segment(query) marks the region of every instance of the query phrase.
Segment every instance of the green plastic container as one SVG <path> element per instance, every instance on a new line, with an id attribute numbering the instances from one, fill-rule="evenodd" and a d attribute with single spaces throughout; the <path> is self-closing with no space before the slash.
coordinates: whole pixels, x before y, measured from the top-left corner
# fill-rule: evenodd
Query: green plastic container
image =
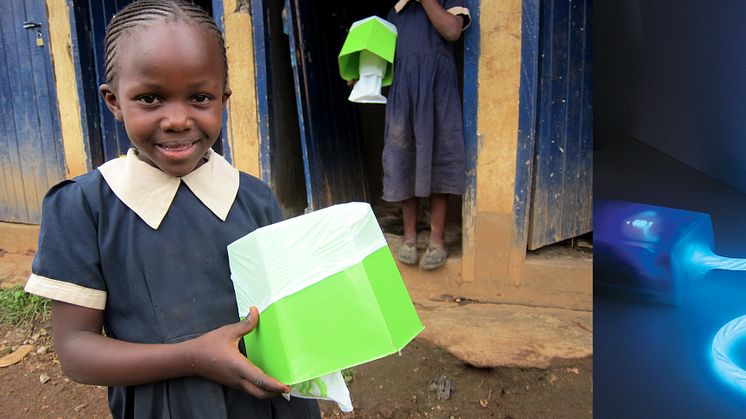
<path id="1" fill-rule="evenodd" d="M 386 72 L 382 80 L 382 86 L 387 86 L 391 84 L 393 77 L 393 64 L 395 55 L 397 32 L 395 26 L 389 22 L 376 16 L 373 16 L 356 22 L 352 25 L 338 57 L 339 71 L 342 78 L 347 81 L 359 79 L 359 51 L 367 50 L 383 59 L 387 62 Z"/>
<path id="2" fill-rule="evenodd" d="M 261 310 L 259 326 L 244 338 L 249 359 L 268 374 L 289 385 L 303 382 L 398 352 L 424 328 L 420 321 L 392 256 L 369 205 L 365 203 L 350 203 L 335 206 L 262 228 L 228 246 L 232 274 L 240 314 L 245 315 L 253 304 Z"/>

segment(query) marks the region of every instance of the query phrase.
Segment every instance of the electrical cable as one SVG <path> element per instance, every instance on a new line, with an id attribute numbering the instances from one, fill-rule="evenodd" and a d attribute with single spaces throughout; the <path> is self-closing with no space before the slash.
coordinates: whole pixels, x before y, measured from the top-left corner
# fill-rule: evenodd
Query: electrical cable
<path id="1" fill-rule="evenodd" d="M 730 321 L 720 328 L 713 339 L 712 348 L 712 353 L 716 370 L 720 373 L 725 380 L 740 389 L 746 391 L 746 370 L 738 366 L 729 356 L 728 352 L 734 343 L 746 335 L 746 314 Z"/>

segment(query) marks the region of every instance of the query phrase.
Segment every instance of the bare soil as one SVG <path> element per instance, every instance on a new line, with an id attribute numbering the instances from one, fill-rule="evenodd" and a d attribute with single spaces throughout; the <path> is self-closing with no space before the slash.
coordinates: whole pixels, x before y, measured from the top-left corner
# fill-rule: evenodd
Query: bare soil
<path id="1" fill-rule="evenodd" d="M 349 386 L 355 411 L 343 415 L 333 403 L 321 402 L 322 415 L 327 418 L 545 418 L 592 418 L 592 358 L 569 360 L 554 360 L 548 369 L 501 368 L 476 368 L 466 364 L 439 347 L 419 338 L 412 342 L 398 355 L 393 355 L 354 368 L 354 376 Z M 20 362 L 0 369 L 0 418 L 110 418 L 105 387 L 82 385 L 67 378 L 62 371 L 54 351 L 49 320 L 17 327 L 0 325 L 0 358 L 25 344 L 33 345 L 33 350 Z M 32 251 L 21 254 L 7 253 L 0 250 L 0 288 L 24 284 L 29 274 Z M 459 248 L 457 241 L 458 234 L 447 235 L 448 247 Z"/>
<path id="2" fill-rule="evenodd" d="M 558 362 L 546 370 L 509 368 L 479 369 L 466 365 L 446 352 L 417 338 L 399 354 L 393 355 L 355 368 L 350 388 L 355 411 L 343 415 L 333 403 L 321 402 L 323 416 L 329 418 L 480 418 L 485 417 L 508 418 L 580 418 L 592 416 L 592 359 Z M 35 349 L 19 363 L 0 369 L 0 418 L 32 417 L 37 418 L 109 418 L 105 388 L 79 384 L 65 377 L 54 352 L 49 321 L 22 327 L 0 326 L 0 356 L 8 354 L 22 344 L 31 344 Z"/>

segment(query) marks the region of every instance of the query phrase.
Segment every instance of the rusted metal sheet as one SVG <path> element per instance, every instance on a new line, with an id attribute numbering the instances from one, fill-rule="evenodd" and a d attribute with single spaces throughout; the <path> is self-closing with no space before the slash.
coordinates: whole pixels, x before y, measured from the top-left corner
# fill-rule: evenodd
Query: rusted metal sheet
<path id="1" fill-rule="evenodd" d="M 532 250 L 591 231 L 592 226 L 592 150 L 591 33 L 591 1 L 548 0 L 541 3 L 538 61 L 538 76 L 536 120 L 528 238 L 528 248 Z"/>
<path id="2" fill-rule="evenodd" d="M 0 197 L 0 220 L 35 224 L 40 222 L 42 197 L 49 188 L 64 178 L 64 159 L 52 64 L 49 49 L 49 38 L 45 0 L 10 0 L 0 2 L 0 104 Z"/>

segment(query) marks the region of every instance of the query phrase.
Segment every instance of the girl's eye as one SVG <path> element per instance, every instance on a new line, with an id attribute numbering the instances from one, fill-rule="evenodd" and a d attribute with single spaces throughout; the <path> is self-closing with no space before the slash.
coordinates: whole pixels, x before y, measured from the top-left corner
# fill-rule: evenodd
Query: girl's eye
<path id="1" fill-rule="evenodd" d="M 211 98 L 207 95 L 203 94 L 198 94 L 193 97 L 194 102 L 199 103 L 205 103 L 209 101 L 210 99 Z"/>
<path id="2" fill-rule="evenodd" d="M 138 96 L 137 100 L 143 103 L 148 104 L 154 104 L 157 100 L 157 98 L 153 95 L 143 95 L 139 97 Z"/>

